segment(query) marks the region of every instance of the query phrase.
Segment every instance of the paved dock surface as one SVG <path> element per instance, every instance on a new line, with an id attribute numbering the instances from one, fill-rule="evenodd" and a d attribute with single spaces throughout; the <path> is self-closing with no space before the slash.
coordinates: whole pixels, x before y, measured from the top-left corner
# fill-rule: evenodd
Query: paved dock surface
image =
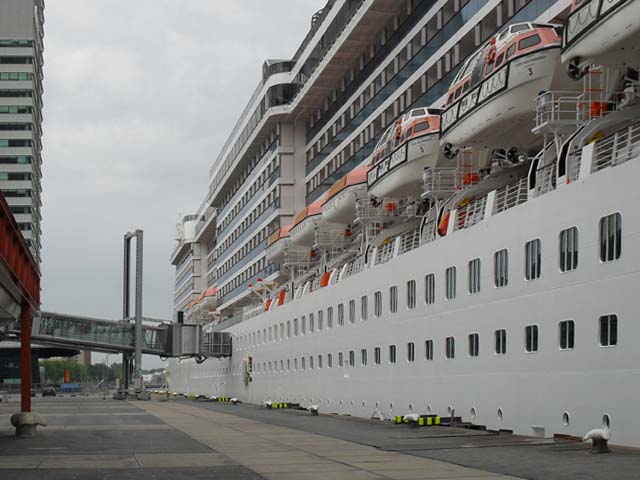
<path id="1" fill-rule="evenodd" d="M 559 444 L 545 440 L 442 427 L 411 429 L 386 423 L 332 415 L 310 416 L 306 411 L 268 410 L 257 406 L 181 401 L 126 402 L 83 397 L 35 399 L 34 410 L 48 416 L 50 426 L 39 429 L 36 438 L 16 439 L 8 417 L 19 407 L 18 403 L 0 404 L 0 480 L 129 479 L 180 480 L 220 479 L 341 480 L 395 479 L 504 480 L 516 478 L 553 479 L 640 478 L 640 451 L 618 448 L 610 455 L 589 455 L 587 445 L 569 443 Z"/>

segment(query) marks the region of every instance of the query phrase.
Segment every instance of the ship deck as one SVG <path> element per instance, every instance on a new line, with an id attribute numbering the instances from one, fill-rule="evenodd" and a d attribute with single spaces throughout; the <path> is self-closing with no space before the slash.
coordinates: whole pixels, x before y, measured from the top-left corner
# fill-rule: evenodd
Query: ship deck
<path id="1" fill-rule="evenodd" d="M 473 480 L 608 478 L 613 479 L 635 479 L 640 468 L 640 450 L 613 446 L 611 455 L 593 455 L 586 444 L 443 426 L 412 429 L 405 425 L 327 414 L 312 416 L 306 411 L 284 409 L 270 410 L 256 405 L 200 402 L 156 397 L 151 402 L 126 402 L 90 397 L 36 399 L 33 409 L 48 416 L 49 424 L 30 439 L 15 439 L 7 419 L 19 404 L 15 401 L 0 404 L 0 418 L 6 426 L 0 432 L 0 477 L 4 479 L 82 479 L 115 478 L 164 480 L 218 478 L 230 479 L 313 480 L 330 478 L 334 480 L 446 479 Z"/>

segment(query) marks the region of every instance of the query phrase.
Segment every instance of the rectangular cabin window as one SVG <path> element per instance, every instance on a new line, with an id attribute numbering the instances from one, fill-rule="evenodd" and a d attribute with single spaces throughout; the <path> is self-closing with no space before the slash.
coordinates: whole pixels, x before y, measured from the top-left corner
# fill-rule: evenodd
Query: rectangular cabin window
<path id="1" fill-rule="evenodd" d="M 303 316 L 301 318 L 301 334 L 304 335 L 306 334 L 306 318 L 307 317 Z"/>
<path id="2" fill-rule="evenodd" d="M 381 317 L 382 313 L 382 292 L 380 291 L 376 291 L 374 295 L 374 313 L 376 317 Z"/>
<path id="3" fill-rule="evenodd" d="M 570 350 L 574 348 L 575 342 L 575 325 L 573 320 L 567 320 L 559 323 L 559 342 L 561 350 Z"/>
<path id="4" fill-rule="evenodd" d="M 506 330 L 500 329 L 495 331 L 495 353 L 498 355 L 506 355 L 506 345 L 507 337 Z"/>
<path id="5" fill-rule="evenodd" d="M 416 284 L 415 280 L 411 280 L 407 282 L 407 308 L 410 309 L 414 309 L 416 305 Z"/>
<path id="6" fill-rule="evenodd" d="M 321 369 L 323 368 L 323 358 L 321 354 L 319 354 L 317 358 L 317 360 L 318 368 Z"/>
<path id="7" fill-rule="evenodd" d="M 600 221 L 600 237 L 599 241 L 600 251 L 600 258 L 601 262 L 609 262 L 620 258 L 621 252 L 622 235 L 621 232 L 621 213 L 615 213 L 604 217 Z"/>
<path id="8" fill-rule="evenodd" d="M 476 258 L 468 263 L 468 288 L 469 294 L 476 294 L 480 292 L 481 266 L 480 259 Z"/>
<path id="9" fill-rule="evenodd" d="M 530 241 L 525 244 L 525 277 L 527 281 L 538 279 L 541 273 L 541 243 L 540 239 L 536 239 Z"/>
<path id="10" fill-rule="evenodd" d="M 325 313 L 321 310 L 317 311 L 318 329 L 320 332 L 323 328 L 323 313 Z"/>
<path id="11" fill-rule="evenodd" d="M 299 332 L 299 329 L 298 320 L 296 317 L 294 320 L 293 326 L 294 324 L 294 336 L 298 336 Z"/>
<path id="12" fill-rule="evenodd" d="M 350 352 L 349 350 L 349 365 L 350 367 L 354 367 L 355 365 L 355 351 L 351 350 Z"/>
<path id="13" fill-rule="evenodd" d="M 327 312 L 327 328 L 330 329 L 332 328 L 333 324 L 333 307 L 328 307 Z"/>
<path id="14" fill-rule="evenodd" d="M 365 349 L 361 349 L 361 366 L 366 366 L 367 364 L 367 350 Z"/>
<path id="15" fill-rule="evenodd" d="M 375 347 L 374 350 L 374 363 L 377 365 L 381 364 L 381 348 L 379 347 Z"/>
<path id="16" fill-rule="evenodd" d="M 469 354 L 470 357 L 477 357 L 479 354 L 479 334 L 477 333 L 473 333 L 468 336 L 468 340 Z"/>
<path id="17" fill-rule="evenodd" d="M 515 43 L 511 45 L 510 45 L 506 52 L 506 58 L 508 59 L 512 57 L 516 50 L 516 45 Z"/>
<path id="18" fill-rule="evenodd" d="M 445 300 L 451 300 L 455 299 L 456 295 L 456 268 L 457 267 L 453 266 L 446 269 L 445 274 L 446 285 L 445 286 Z"/>
<path id="19" fill-rule="evenodd" d="M 428 306 L 435 302 L 435 274 L 432 273 L 425 276 L 425 302 Z"/>
<path id="20" fill-rule="evenodd" d="M 504 60 L 505 54 L 504 52 L 497 56 L 497 57 L 495 61 L 495 68 L 497 69 L 502 63 Z"/>
<path id="21" fill-rule="evenodd" d="M 397 286 L 393 286 L 389 288 L 390 309 L 390 313 L 396 313 L 397 311 L 397 303 L 398 299 Z"/>
<path id="22" fill-rule="evenodd" d="M 368 298 L 366 295 L 361 297 L 361 319 L 362 321 L 366 321 L 368 317 Z"/>
<path id="23" fill-rule="evenodd" d="M 343 354 L 344 353 L 340 352 L 338 354 L 338 368 L 342 368 L 343 366 L 343 360 L 344 362 Z"/>
<path id="24" fill-rule="evenodd" d="M 350 300 L 349 303 L 349 321 L 351 324 L 355 323 L 356 313 L 356 305 L 355 300 Z"/>
<path id="25" fill-rule="evenodd" d="M 294 358 L 294 371 L 297 371 L 298 367 L 298 359 L 296 358 Z"/>
<path id="26" fill-rule="evenodd" d="M 280 340 L 283 340 L 285 338 L 284 335 L 284 323 L 280 323 Z"/>
<path id="27" fill-rule="evenodd" d="M 534 353 L 538 351 L 538 325 L 530 325 L 525 327 L 525 351 L 528 353 Z"/>
<path id="28" fill-rule="evenodd" d="M 390 345 L 388 350 L 389 352 L 389 363 L 394 364 L 396 363 L 396 345 Z"/>
<path id="29" fill-rule="evenodd" d="M 287 321 L 287 338 L 291 338 L 291 321 Z"/>
<path id="30" fill-rule="evenodd" d="M 327 356 L 327 368 L 332 368 L 333 364 L 332 359 L 333 358 L 331 353 L 328 353 Z"/>
<path id="31" fill-rule="evenodd" d="M 306 369 L 306 361 L 305 357 L 301 357 L 301 369 L 304 370 Z"/>
<path id="32" fill-rule="evenodd" d="M 309 333 L 313 333 L 315 329 L 314 313 L 310 313 L 309 316 Z"/>
<path id="33" fill-rule="evenodd" d="M 415 360 L 415 345 L 412 341 L 407 344 L 407 361 L 410 362 L 414 362 Z"/>
<path id="34" fill-rule="evenodd" d="M 571 227 L 571 228 L 561 231 L 559 237 L 559 265 L 562 272 L 570 271 L 576 269 L 578 264 L 578 232 L 577 227 Z"/>
<path id="35" fill-rule="evenodd" d="M 618 329 L 618 320 L 617 315 L 613 314 L 608 315 L 604 315 L 599 318 L 599 329 L 600 345 L 604 347 L 612 347 L 617 345 Z"/>
<path id="36" fill-rule="evenodd" d="M 508 283 L 508 253 L 507 248 L 499 251 L 494 254 L 494 278 L 495 286 L 498 288 L 506 286 Z"/>
<path id="37" fill-rule="evenodd" d="M 313 356 L 309 356 L 309 369 L 313 369 L 314 367 L 314 358 Z"/>
<path id="38" fill-rule="evenodd" d="M 453 337 L 446 337 L 445 342 L 445 354 L 447 359 L 451 359 L 455 358 L 455 338 Z"/>
<path id="39" fill-rule="evenodd" d="M 518 42 L 518 49 L 520 50 L 524 50 L 532 47 L 541 43 L 541 39 L 539 35 L 538 34 L 534 34 L 532 35 L 527 37 L 523 39 Z"/>
<path id="40" fill-rule="evenodd" d="M 434 356 L 434 347 L 433 340 L 430 339 L 425 341 L 425 359 L 429 361 L 432 361 Z"/>
<path id="41" fill-rule="evenodd" d="M 339 305 L 338 303 L 338 318 L 337 322 L 338 326 L 344 326 L 344 306 L 341 302 Z"/>

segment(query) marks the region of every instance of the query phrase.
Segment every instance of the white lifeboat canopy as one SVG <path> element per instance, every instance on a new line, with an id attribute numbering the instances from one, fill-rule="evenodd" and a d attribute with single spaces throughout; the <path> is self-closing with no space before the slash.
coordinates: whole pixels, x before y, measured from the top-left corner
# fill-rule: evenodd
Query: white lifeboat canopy
<path id="1" fill-rule="evenodd" d="M 294 217 L 293 225 L 290 231 L 290 235 L 292 243 L 297 246 L 313 247 L 315 239 L 315 228 L 317 224 L 322 224 L 322 209 L 325 199 L 324 195 L 306 207 Z"/>
<path id="2" fill-rule="evenodd" d="M 280 265 L 284 259 L 285 252 L 291 242 L 290 237 L 290 231 L 293 225 L 294 224 L 289 224 L 277 229 L 269 238 L 267 242 L 266 256 L 267 260 Z"/>
<path id="3" fill-rule="evenodd" d="M 559 66 L 561 45 L 560 28 L 555 25 L 525 22 L 511 25 L 476 51 L 463 65 L 449 88 L 445 108 L 441 118 L 441 145 L 449 144 L 457 147 L 518 148 L 531 148 L 540 143 L 539 137 L 532 133 L 536 99 L 540 93 L 552 90 L 577 90 L 575 83 L 569 80 Z"/>
<path id="4" fill-rule="evenodd" d="M 368 166 L 357 167 L 339 180 L 327 191 L 325 198 L 325 202 L 322 207 L 322 216 L 323 220 L 340 225 L 345 226 L 353 222 L 356 214 L 356 199 L 366 196 L 367 184 L 367 176 L 370 166 Z"/>
<path id="5" fill-rule="evenodd" d="M 403 116 L 383 134 L 373 153 L 373 165 L 368 173 L 367 180 L 368 193 L 379 198 L 388 197 L 400 197 L 419 196 L 422 192 L 422 172 L 424 168 L 435 166 L 444 159 L 440 153 L 439 135 L 440 129 L 440 109 L 418 108 L 409 111 Z"/>
<path id="6" fill-rule="evenodd" d="M 624 66 L 637 68 L 640 64 L 640 0 L 573 0 L 563 31 L 562 46 L 562 64 L 569 63 L 568 72 L 574 78 L 579 78 L 581 73 L 591 64 L 598 64 L 613 68 L 620 68 Z"/>

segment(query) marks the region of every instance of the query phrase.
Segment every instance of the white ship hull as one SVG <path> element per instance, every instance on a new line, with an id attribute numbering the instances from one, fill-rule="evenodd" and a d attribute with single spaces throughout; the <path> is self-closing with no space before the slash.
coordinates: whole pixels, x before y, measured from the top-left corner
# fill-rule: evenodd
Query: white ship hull
<path id="1" fill-rule="evenodd" d="M 562 52 L 562 63 L 566 63 L 575 59 L 579 59 L 579 65 L 584 66 L 594 63 L 616 68 L 623 64 L 636 67 L 638 62 L 640 35 L 640 0 L 592 0 L 571 15 L 567 25 L 564 40 L 568 45 Z"/>
<path id="2" fill-rule="evenodd" d="M 561 182 L 555 190 L 495 215 L 490 215 L 473 227 L 455 232 L 339 282 L 232 327 L 234 346 L 232 359 L 208 360 L 201 366 L 192 361 L 170 362 L 170 389 L 183 393 L 235 396 L 247 402 L 284 400 L 319 405 L 321 411 L 369 417 L 377 407 L 386 415 L 402 415 L 409 412 L 447 415 L 450 407 L 465 420 L 495 428 L 511 429 L 516 433 L 549 437 L 556 433 L 580 435 L 601 424 L 605 413 L 611 418 L 612 443 L 640 446 L 640 424 L 636 400 L 640 391 L 640 308 L 635 300 L 640 287 L 640 193 L 636 186 L 640 173 L 640 161 L 636 159 L 568 184 Z M 616 211 L 622 213 L 622 255 L 619 260 L 601 263 L 598 250 L 599 219 Z M 558 238 L 561 230 L 574 226 L 579 229 L 579 261 L 577 270 L 561 273 L 558 266 Z M 542 243 L 542 274 L 538 280 L 524 281 L 524 244 L 538 237 Z M 598 317 L 615 313 L 618 317 L 618 344 L 614 347 L 599 346 Z M 493 254 L 505 247 L 509 253 L 509 282 L 506 287 L 494 288 Z M 314 313 L 316 332 L 303 334 L 280 340 L 280 327 L 286 332 L 285 324 Z M 481 258 L 481 293 L 467 294 L 468 261 Z M 575 349 L 559 349 L 559 321 L 575 320 Z M 539 350 L 535 353 L 524 352 L 524 328 L 528 325 L 539 326 Z M 445 268 L 457 266 L 457 297 L 453 300 L 445 301 Z M 425 275 L 436 273 L 435 304 L 425 305 Z M 494 354 L 494 331 L 505 328 L 507 335 L 506 355 Z M 417 282 L 416 309 L 407 309 L 407 283 L 410 279 Z M 479 357 L 469 357 L 468 334 L 479 333 Z M 389 287 L 398 286 L 398 312 L 389 314 Z M 456 358 L 445 359 L 445 337 L 456 337 Z M 243 365 L 251 355 L 255 366 L 251 382 L 245 382 Z M 355 366 L 338 368 L 339 351 L 348 363 L 350 350 L 355 352 Z M 382 317 L 374 316 L 374 294 L 382 291 Z M 432 338 L 434 346 L 433 360 L 425 360 L 425 341 Z M 361 320 L 361 296 L 368 296 L 368 320 Z M 345 325 L 337 326 L 337 304 L 345 305 Z M 397 345 L 397 363 L 389 364 L 388 345 Z M 407 343 L 415 343 L 415 362 L 407 362 Z M 357 302 L 355 323 L 349 321 L 349 300 Z M 327 307 L 334 309 L 333 328 L 327 330 Z M 382 364 L 374 365 L 374 347 L 381 347 Z M 324 311 L 324 330 L 317 331 L 318 310 Z M 361 366 L 361 349 L 368 350 L 368 365 Z M 333 355 L 333 368 L 327 368 L 328 353 Z M 267 332 L 276 326 L 277 340 Z M 318 368 L 318 354 L 323 356 L 323 368 Z M 301 358 L 306 358 L 306 370 L 301 369 Z M 314 357 L 314 369 L 310 369 L 309 356 Z"/>

